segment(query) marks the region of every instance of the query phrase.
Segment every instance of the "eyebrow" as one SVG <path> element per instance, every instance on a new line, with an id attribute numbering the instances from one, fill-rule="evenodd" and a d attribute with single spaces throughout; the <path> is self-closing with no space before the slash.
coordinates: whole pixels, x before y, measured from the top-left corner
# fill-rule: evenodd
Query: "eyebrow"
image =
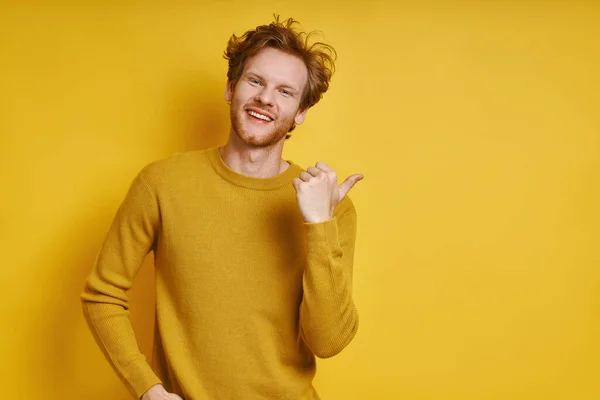
<path id="1" fill-rule="evenodd" d="M 281 84 L 277 87 L 288 89 L 295 94 L 299 93 L 299 90 L 293 86 L 292 86 L 288 84 Z M 252 76 L 257 78 L 263 81 L 265 80 L 262 76 L 257 73 L 250 71 L 249 71 L 245 73 L 248 76 Z"/>

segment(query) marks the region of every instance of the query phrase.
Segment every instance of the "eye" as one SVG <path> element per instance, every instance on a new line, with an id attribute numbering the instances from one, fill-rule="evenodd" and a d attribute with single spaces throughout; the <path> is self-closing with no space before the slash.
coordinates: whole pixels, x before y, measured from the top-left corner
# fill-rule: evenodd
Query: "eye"
<path id="1" fill-rule="evenodd" d="M 285 89 L 281 89 L 280 91 L 283 95 L 288 96 L 292 96 L 292 93 L 289 91 Z"/>
<path id="2" fill-rule="evenodd" d="M 249 81 L 251 84 L 256 85 L 262 85 L 261 81 L 255 78 L 250 78 Z"/>

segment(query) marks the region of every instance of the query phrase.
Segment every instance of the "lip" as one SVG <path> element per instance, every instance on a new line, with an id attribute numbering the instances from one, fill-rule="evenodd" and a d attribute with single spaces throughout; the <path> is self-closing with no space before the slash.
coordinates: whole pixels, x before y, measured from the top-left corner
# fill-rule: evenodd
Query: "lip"
<path id="1" fill-rule="evenodd" d="M 253 111 L 257 113 L 261 114 L 270 118 L 272 120 L 267 122 L 270 122 L 274 121 L 275 117 L 271 114 L 267 112 L 262 109 L 253 107 L 248 107 L 244 109 L 246 110 L 244 111 Z M 264 121 L 266 122 L 268 121 Z"/>

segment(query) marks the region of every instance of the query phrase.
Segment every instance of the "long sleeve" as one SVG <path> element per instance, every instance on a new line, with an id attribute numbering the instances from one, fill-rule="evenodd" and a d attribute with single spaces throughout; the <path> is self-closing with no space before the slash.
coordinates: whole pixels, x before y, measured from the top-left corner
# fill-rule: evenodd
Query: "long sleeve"
<path id="1" fill-rule="evenodd" d="M 300 326 L 302 338 L 316 356 L 322 358 L 334 356 L 344 349 L 352 340 L 358 328 L 358 314 L 352 296 L 352 276 L 355 240 L 356 236 L 356 215 L 353 206 L 342 215 L 321 223 L 305 223 L 307 238 L 307 263 L 303 277 L 303 298 L 300 308 Z"/>
<path id="2" fill-rule="evenodd" d="M 145 175 L 148 170 L 147 166 L 134 179 L 123 202 L 117 212 L 102 245 L 91 273 L 87 279 L 81 298 L 83 311 L 87 322 L 98 344 L 112 366 L 134 396 L 138 398 L 153 385 L 161 382 L 153 371 L 140 350 L 129 317 L 129 304 L 126 292 L 131 289 L 133 281 L 146 255 L 151 251 L 156 238 L 159 225 L 160 215 L 156 197 L 147 185 Z"/>

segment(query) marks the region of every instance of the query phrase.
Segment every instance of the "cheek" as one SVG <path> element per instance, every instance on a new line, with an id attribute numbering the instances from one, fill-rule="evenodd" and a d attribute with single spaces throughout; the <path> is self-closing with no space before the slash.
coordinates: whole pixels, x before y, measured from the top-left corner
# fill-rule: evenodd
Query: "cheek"
<path id="1" fill-rule="evenodd" d="M 284 103 L 282 105 L 283 109 L 286 109 L 285 113 L 288 118 L 294 119 L 296 116 L 299 110 L 299 102 L 295 100 L 291 99 L 285 99 Z"/>
<path id="2" fill-rule="evenodd" d="M 244 83 L 240 83 L 237 88 L 236 92 L 236 96 L 240 99 L 242 99 L 245 101 L 251 100 L 257 95 L 258 91 L 258 89 L 251 86 L 251 85 Z"/>

